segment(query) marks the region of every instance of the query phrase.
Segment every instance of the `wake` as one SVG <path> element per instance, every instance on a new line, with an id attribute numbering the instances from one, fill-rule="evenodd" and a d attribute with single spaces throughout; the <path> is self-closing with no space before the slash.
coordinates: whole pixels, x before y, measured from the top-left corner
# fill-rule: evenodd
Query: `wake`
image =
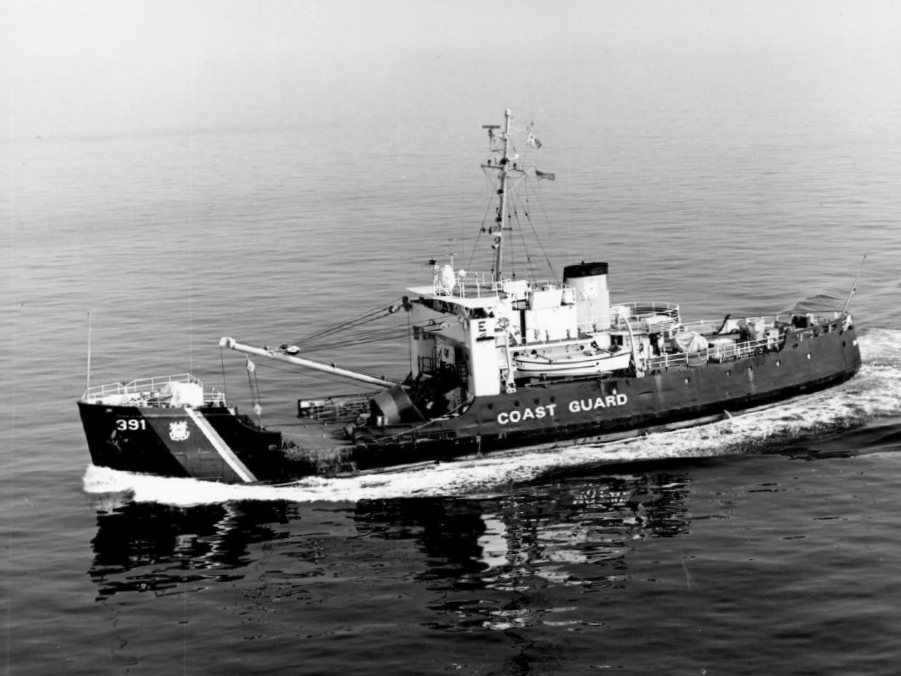
<path id="1" fill-rule="evenodd" d="M 100 498 L 112 494 L 126 494 L 135 501 L 185 506 L 243 500 L 310 502 L 353 502 L 364 499 L 482 494 L 536 479 L 548 471 L 606 462 L 611 463 L 737 455 L 798 438 L 858 427 L 871 421 L 901 415 L 901 330 L 875 329 L 859 337 L 864 362 L 860 372 L 853 380 L 833 389 L 744 413 L 723 421 L 683 430 L 653 434 L 626 441 L 564 448 L 541 452 L 518 451 L 475 460 L 441 464 L 400 472 L 335 479 L 313 477 L 285 486 L 245 486 L 139 475 L 89 465 L 83 480 L 84 490 Z"/>

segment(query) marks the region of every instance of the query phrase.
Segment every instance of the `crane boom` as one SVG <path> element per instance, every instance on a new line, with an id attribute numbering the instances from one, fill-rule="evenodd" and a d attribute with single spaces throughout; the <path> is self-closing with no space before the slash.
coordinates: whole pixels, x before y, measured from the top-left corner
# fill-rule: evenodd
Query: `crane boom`
<path id="1" fill-rule="evenodd" d="M 260 348 L 242 344 L 229 337 L 222 337 L 219 342 L 219 347 L 224 347 L 247 354 L 251 354 L 272 359 L 355 380 L 361 382 L 387 388 L 397 384 L 397 382 L 384 378 L 376 377 L 331 365 L 325 364 L 265 348 Z"/>

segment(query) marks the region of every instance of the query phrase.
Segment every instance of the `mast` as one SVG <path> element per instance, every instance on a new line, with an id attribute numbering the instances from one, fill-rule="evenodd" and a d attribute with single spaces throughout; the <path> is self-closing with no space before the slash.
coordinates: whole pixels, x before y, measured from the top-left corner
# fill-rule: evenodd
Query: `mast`
<path id="1" fill-rule="evenodd" d="M 498 203 L 494 225 L 487 228 L 487 232 L 493 239 L 494 256 L 492 274 L 493 281 L 496 285 L 502 281 L 504 270 L 504 249 L 505 231 L 512 231 L 513 227 L 509 220 L 510 202 L 510 195 L 520 182 L 530 176 L 534 176 L 539 180 L 544 179 L 555 180 L 555 173 L 542 172 L 533 167 L 526 167 L 518 164 L 519 156 L 512 140 L 512 133 L 528 132 L 527 145 L 540 149 L 542 145 L 532 132 L 531 125 L 525 129 L 513 130 L 512 125 L 512 111 L 506 108 L 504 130 L 499 132 L 501 125 L 482 125 L 488 132 L 491 157 L 481 165 L 482 169 L 496 172 L 499 176 Z M 486 232 L 483 221 L 482 232 Z M 498 160 L 494 159 L 494 155 L 499 155 Z"/>
<path id="2" fill-rule="evenodd" d="M 495 237 L 492 246 L 495 250 L 495 254 L 493 270 L 493 281 L 497 283 L 502 280 L 503 260 L 503 243 L 505 227 L 508 207 L 507 182 L 510 174 L 514 171 L 510 161 L 516 159 L 515 155 L 511 157 L 509 153 L 511 147 L 510 140 L 512 113 L 510 109 L 505 109 L 505 128 L 501 136 L 503 144 L 501 157 L 496 165 L 490 163 L 481 166 L 499 171 L 500 185 L 498 192 L 500 198 L 494 226 L 489 228 L 489 233 Z M 490 140 L 494 141 L 495 135 L 494 130 L 499 129 L 499 125 L 482 125 L 488 131 Z"/>

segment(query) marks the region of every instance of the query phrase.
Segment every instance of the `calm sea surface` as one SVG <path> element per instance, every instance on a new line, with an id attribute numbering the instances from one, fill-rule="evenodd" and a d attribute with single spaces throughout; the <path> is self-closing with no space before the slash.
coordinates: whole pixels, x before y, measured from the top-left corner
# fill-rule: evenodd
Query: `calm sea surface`
<path id="1" fill-rule="evenodd" d="M 2 433 L 3 447 L 2 666 L 7 674 L 576 674 L 607 670 L 630 674 L 888 674 L 901 662 L 901 309 L 901 78 L 898 64 L 868 64 L 865 55 L 823 64 L 816 57 L 657 61 L 533 66 L 505 91 L 496 77 L 457 65 L 414 66 L 388 89 L 380 78 L 311 91 L 274 75 L 269 94 L 235 106 L 200 93 L 192 120 L 136 121 L 132 133 L 5 138 L 0 144 L 2 160 Z M 312 481 L 289 487 L 236 487 L 135 476 L 91 467 L 75 404 L 87 380 L 88 315 L 91 311 L 91 383 L 190 370 L 220 387 L 224 359 L 230 398 L 248 407 L 243 358 L 217 349 L 220 335 L 255 344 L 279 344 L 394 299 L 431 278 L 426 260 L 454 255 L 459 266 L 487 270 L 486 242 L 475 243 L 490 189 L 477 165 L 487 157 L 482 124 L 500 124 L 506 106 L 545 143 L 525 159 L 558 177 L 536 185 L 525 208 L 554 227 L 537 231 L 555 271 L 580 260 L 609 260 L 612 299 L 679 301 L 686 319 L 824 306 L 841 307 L 867 254 L 853 309 L 865 360 L 861 375 L 842 387 L 719 424 L 606 448 L 578 448 L 361 480 Z M 283 370 L 260 368 L 264 411 L 307 393 L 328 393 L 348 388 Z M 370 371 L 403 376 L 406 346 L 366 345 L 325 358 Z M 518 273 L 546 276 L 545 250 L 513 244 Z"/>

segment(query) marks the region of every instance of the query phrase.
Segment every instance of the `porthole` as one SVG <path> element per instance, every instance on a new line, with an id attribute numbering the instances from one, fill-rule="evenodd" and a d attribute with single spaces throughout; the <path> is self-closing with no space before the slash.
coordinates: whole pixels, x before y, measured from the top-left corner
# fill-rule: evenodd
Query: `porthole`
<path id="1" fill-rule="evenodd" d="M 776 366 L 779 367 L 781 366 L 781 360 L 776 360 Z"/>
<path id="2" fill-rule="evenodd" d="M 806 356 L 806 357 L 809 361 L 811 359 L 811 355 L 808 353 Z"/>
<path id="3" fill-rule="evenodd" d="M 690 378 L 686 377 L 684 380 L 685 385 L 690 383 Z"/>

